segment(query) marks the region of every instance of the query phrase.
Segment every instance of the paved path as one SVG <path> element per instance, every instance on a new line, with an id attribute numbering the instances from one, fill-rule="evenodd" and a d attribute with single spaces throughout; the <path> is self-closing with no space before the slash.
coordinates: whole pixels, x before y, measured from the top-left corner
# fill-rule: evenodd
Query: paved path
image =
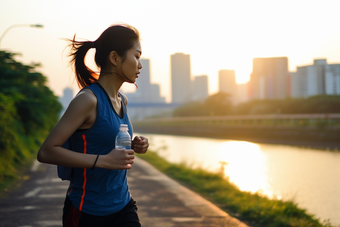
<path id="1" fill-rule="evenodd" d="M 137 202 L 139 209 L 138 211 L 141 221 L 143 227 L 175 227 L 198 226 L 221 227 L 225 226 L 236 227 L 246 227 L 246 225 L 238 220 L 231 217 L 211 203 L 159 172 L 146 162 L 137 158 L 132 170 L 129 170 L 128 178 L 131 194 Z M 0 227 L 38 227 L 61 226 L 61 219 L 63 203 L 68 182 L 63 182 L 56 176 L 56 167 L 51 165 L 42 164 L 36 163 L 24 178 L 28 178 L 18 189 L 14 190 L 0 200 Z"/>

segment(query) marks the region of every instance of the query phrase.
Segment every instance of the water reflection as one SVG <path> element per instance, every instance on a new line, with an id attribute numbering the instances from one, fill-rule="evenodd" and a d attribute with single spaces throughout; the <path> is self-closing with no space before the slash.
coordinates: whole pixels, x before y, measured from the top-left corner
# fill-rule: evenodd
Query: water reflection
<path id="1" fill-rule="evenodd" d="M 266 164 L 267 159 L 265 153 L 261 151 L 259 146 L 253 143 L 241 141 L 228 141 L 220 144 L 220 147 L 218 152 L 220 161 L 226 163 L 224 167 L 224 174 L 228 177 L 230 181 L 236 184 L 240 189 L 244 191 L 257 192 L 268 196 L 269 197 L 273 197 L 273 193 L 268 182 L 268 178 Z"/>
<path id="2" fill-rule="evenodd" d="M 340 225 L 340 180 L 340 153 L 323 151 L 305 148 L 300 148 L 291 146 L 249 143 L 250 142 L 192 137 L 147 134 L 151 144 L 150 149 L 158 152 L 159 155 L 172 163 L 186 163 L 193 167 L 200 167 L 209 171 L 221 171 L 221 163 L 228 163 L 224 167 L 224 172 L 231 182 L 238 186 L 241 190 L 254 192 L 258 191 L 271 198 L 276 197 L 280 199 L 289 200 L 293 199 L 302 208 L 307 209 L 309 213 L 314 214 L 322 220 L 330 219 L 333 224 Z"/>

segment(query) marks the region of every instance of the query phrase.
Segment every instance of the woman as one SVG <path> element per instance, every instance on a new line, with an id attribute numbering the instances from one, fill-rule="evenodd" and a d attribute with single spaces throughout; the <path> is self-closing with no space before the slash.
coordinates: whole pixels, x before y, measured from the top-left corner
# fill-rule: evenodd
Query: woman
<path id="1" fill-rule="evenodd" d="M 76 77 L 79 87 L 83 88 L 71 102 L 64 114 L 45 140 L 38 153 L 38 161 L 63 166 L 74 167 L 73 178 L 68 189 L 63 212 L 63 226 L 67 227 L 74 226 L 82 227 L 87 226 L 95 227 L 116 226 L 140 226 L 136 204 L 129 193 L 126 176 L 127 170 L 131 168 L 134 158 L 134 153 L 145 153 L 149 145 L 147 137 L 135 137 L 132 142 L 132 149 L 115 149 L 115 138 L 119 130 L 120 124 L 128 124 L 130 134 L 132 134 L 132 128 L 126 112 L 127 98 L 118 91 L 124 82 L 134 83 L 138 77 L 142 66 L 140 59 L 142 52 L 139 40 L 139 32 L 134 27 L 127 25 L 115 25 L 106 29 L 95 42 L 87 41 L 81 42 L 71 39 L 71 61 L 74 65 Z M 100 70 L 99 76 L 85 65 L 86 52 L 92 48 L 96 48 L 95 61 Z M 61 147 L 69 138 L 71 150 Z"/>

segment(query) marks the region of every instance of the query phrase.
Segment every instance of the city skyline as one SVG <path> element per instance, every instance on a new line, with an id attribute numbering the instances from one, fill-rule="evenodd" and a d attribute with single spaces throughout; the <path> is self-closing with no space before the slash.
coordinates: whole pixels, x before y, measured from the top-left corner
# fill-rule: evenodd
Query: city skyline
<path id="1" fill-rule="evenodd" d="M 254 99 L 283 99 L 287 97 L 298 98 L 306 98 L 315 95 L 325 94 L 330 95 L 340 95 L 340 64 L 328 64 L 327 59 L 314 59 L 312 64 L 297 67 L 295 72 L 288 72 L 288 57 L 273 57 L 271 58 L 253 58 L 253 71 L 248 82 L 241 84 L 236 84 L 235 70 L 229 69 L 222 69 L 218 71 L 218 92 L 222 92 L 229 93 L 234 104 L 236 104 Z M 167 102 L 177 104 L 195 101 L 202 101 L 210 95 L 208 75 L 191 75 L 190 70 L 191 65 L 190 58 L 190 54 L 178 53 L 174 53 L 170 57 L 174 63 L 172 67 L 176 69 L 173 75 L 172 82 L 169 87 L 176 95 L 175 102 Z M 143 66 L 143 70 L 141 70 L 140 79 L 136 82 L 138 89 L 132 92 L 124 92 L 132 103 L 166 103 L 166 98 L 161 96 L 160 85 L 151 83 L 150 59 L 141 59 Z M 61 102 L 65 96 L 70 97 L 70 87 L 66 87 L 63 91 L 64 96 L 60 98 Z M 187 81 L 183 84 L 183 75 L 186 77 Z M 187 99 L 182 99 L 183 94 L 187 95 Z M 181 69 L 187 72 L 184 75 Z"/>
<path id="2" fill-rule="evenodd" d="M 160 102 L 166 101 L 164 102 L 172 103 L 172 99 L 167 98 L 161 96 L 162 92 L 160 84 L 151 82 L 152 80 L 151 78 L 152 70 L 150 65 L 144 63 L 152 60 L 143 58 L 141 59 L 143 66 L 140 77 L 136 82 L 139 90 L 145 90 L 159 92 L 161 100 Z M 238 83 L 236 76 L 237 72 L 233 69 L 219 69 L 217 72 L 217 83 L 216 85 L 217 89 L 213 93 L 209 86 L 207 90 L 209 95 L 222 91 L 227 92 L 227 90 L 222 88 L 220 75 L 221 71 L 229 71 L 234 73 L 235 79 L 235 85 L 234 90 L 229 92 L 231 94 L 238 96 L 242 96 L 244 97 L 235 103 L 242 102 L 252 99 L 249 89 L 241 88 L 239 92 L 237 89 L 239 87 L 251 86 L 251 77 L 253 73 L 252 71 L 249 75 L 249 80 L 242 83 Z M 192 75 L 192 72 L 190 75 L 191 80 L 191 84 L 190 88 L 193 96 L 194 96 L 194 88 L 195 78 L 201 76 L 207 76 L 207 83 L 209 84 L 211 79 L 211 75 Z M 297 72 L 299 68 L 308 67 L 312 65 L 307 63 L 303 65 L 296 66 L 295 70 L 287 71 L 287 76 L 289 76 L 287 83 L 291 82 L 292 76 Z M 122 90 L 127 93 L 135 93 L 136 91 L 134 86 L 125 84 L 122 85 Z M 252 60 L 267 59 L 278 59 L 283 58 L 287 59 L 286 65 L 288 69 L 289 61 L 289 57 L 267 57 L 265 58 L 255 58 Z M 291 94 L 292 97 L 294 97 L 291 93 L 293 91 L 288 91 L 289 89 L 293 89 L 293 87 L 287 88 L 288 84 L 284 85 L 287 90 L 285 94 Z M 319 61 L 327 61 L 327 59 L 321 59 L 311 59 L 310 63 L 311 62 Z M 328 62 L 326 64 L 335 65 L 340 65 L 340 63 Z M 185 55 L 189 56 L 190 66 L 190 72 L 191 70 L 191 65 L 190 54 L 185 54 Z M 173 53 L 170 57 L 175 54 L 183 54 L 185 53 Z M 145 85 L 150 82 L 150 87 Z M 196 99 L 195 98 L 189 99 L 193 101 Z M 285 95 L 281 95 L 280 97 L 285 97 Z M 172 79 L 170 72 L 170 80 Z M 338 82 L 340 85 L 340 77 Z M 248 94 L 242 94 L 246 92 Z M 296 97 L 301 97 L 296 95 L 295 96 Z M 340 88 L 333 88 L 336 89 L 340 89 Z M 303 97 L 308 97 L 306 96 L 300 96 Z M 145 75 L 150 75 L 146 77 Z M 171 91 L 171 86 L 169 88 Z M 254 64 L 251 65 L 254 67 Z M 171 63 L 170 66 L 171 69 Z"/>
<path id="3" fill-rule="evenodd" d="M 79 4 L 75 1 L 31 1 L 15 0 L 0 2 L 0 33 L 4 32 L 8 27 L 14 24 L 44 24 L 44 29 L 24 28 L 16 28 L 9 31 L 1 42 L 1 49 L 22 54 L 17 59 L 28 65 L 32 62 L 42 63 L 42 67 L 37 69 L 48 77 L 49 85 L 56 95 L 60 96 L 64 87 L 70 86 L 76 91 L 77 87 L 72 70 L 69 66 L 66 47 L 68 43 L 62 38 L 72 38 L 75 34 L 78 40 L 95 40 L 105 28 L 114 23 L 123 22 L 133 25 L 140 31 L 143 51 L 142 58 L 151 59 L 152 83 L 160 85 L 161 95 L 170 101 L 170 62 L 169 57 L 172 53 L 181 52 L 190 54 L 192 75 L 209 75 L 209 94 L 217 93 L 218 70 L 223 69 L 235 69 L 237 83 L 243 83 L 249 80 L 252 67 L 252 58 L 284 56 L 289 57 L 289 71 L 295 71 L 296 67 L 309 64 L 313 59 L 326 58 L 329 63 L 340 63 L 340 32 L 337 28 L 340 15 L 337 11 L 339 5 L 338 1 L 326 0 L 321 3 L 312 1 L 302 0 L 271 1 L 267 0 L 255 1 L 214 1 L 209 3 L 193 1 L 167 1 L 157 2 L 145 0 L 141 6 L 136 0 L 131 0 L 120 2 L 101 0 L 95 4 Z M 91 57 L 95 51 L 91 50 L 88 55 L 89 67 L 98 71 Z M 133 89 L 133 86 L 126 85 L 126 90 Z M 191 10 L 194 4 L 196 10 Z M 202 13 L 208 17 L 201 17 Z"/>

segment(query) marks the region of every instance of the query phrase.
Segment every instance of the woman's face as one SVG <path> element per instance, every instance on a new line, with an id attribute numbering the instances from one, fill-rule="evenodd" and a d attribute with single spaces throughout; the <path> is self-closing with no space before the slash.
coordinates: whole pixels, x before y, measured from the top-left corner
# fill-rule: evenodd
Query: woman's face
<path id="1" fill-rule="evenodd" d="M 133 82 L 135 82 L 138 77 L 139 77 L 140 71 L 142 69 L 142 65 L 140 59 L 142 53 L 141 46 L 140 42 L 138 40 L 133 47 L 127 51 L 126 58 L 124 62 L 122 64 L 122 71 L 125 76 Z"/>

